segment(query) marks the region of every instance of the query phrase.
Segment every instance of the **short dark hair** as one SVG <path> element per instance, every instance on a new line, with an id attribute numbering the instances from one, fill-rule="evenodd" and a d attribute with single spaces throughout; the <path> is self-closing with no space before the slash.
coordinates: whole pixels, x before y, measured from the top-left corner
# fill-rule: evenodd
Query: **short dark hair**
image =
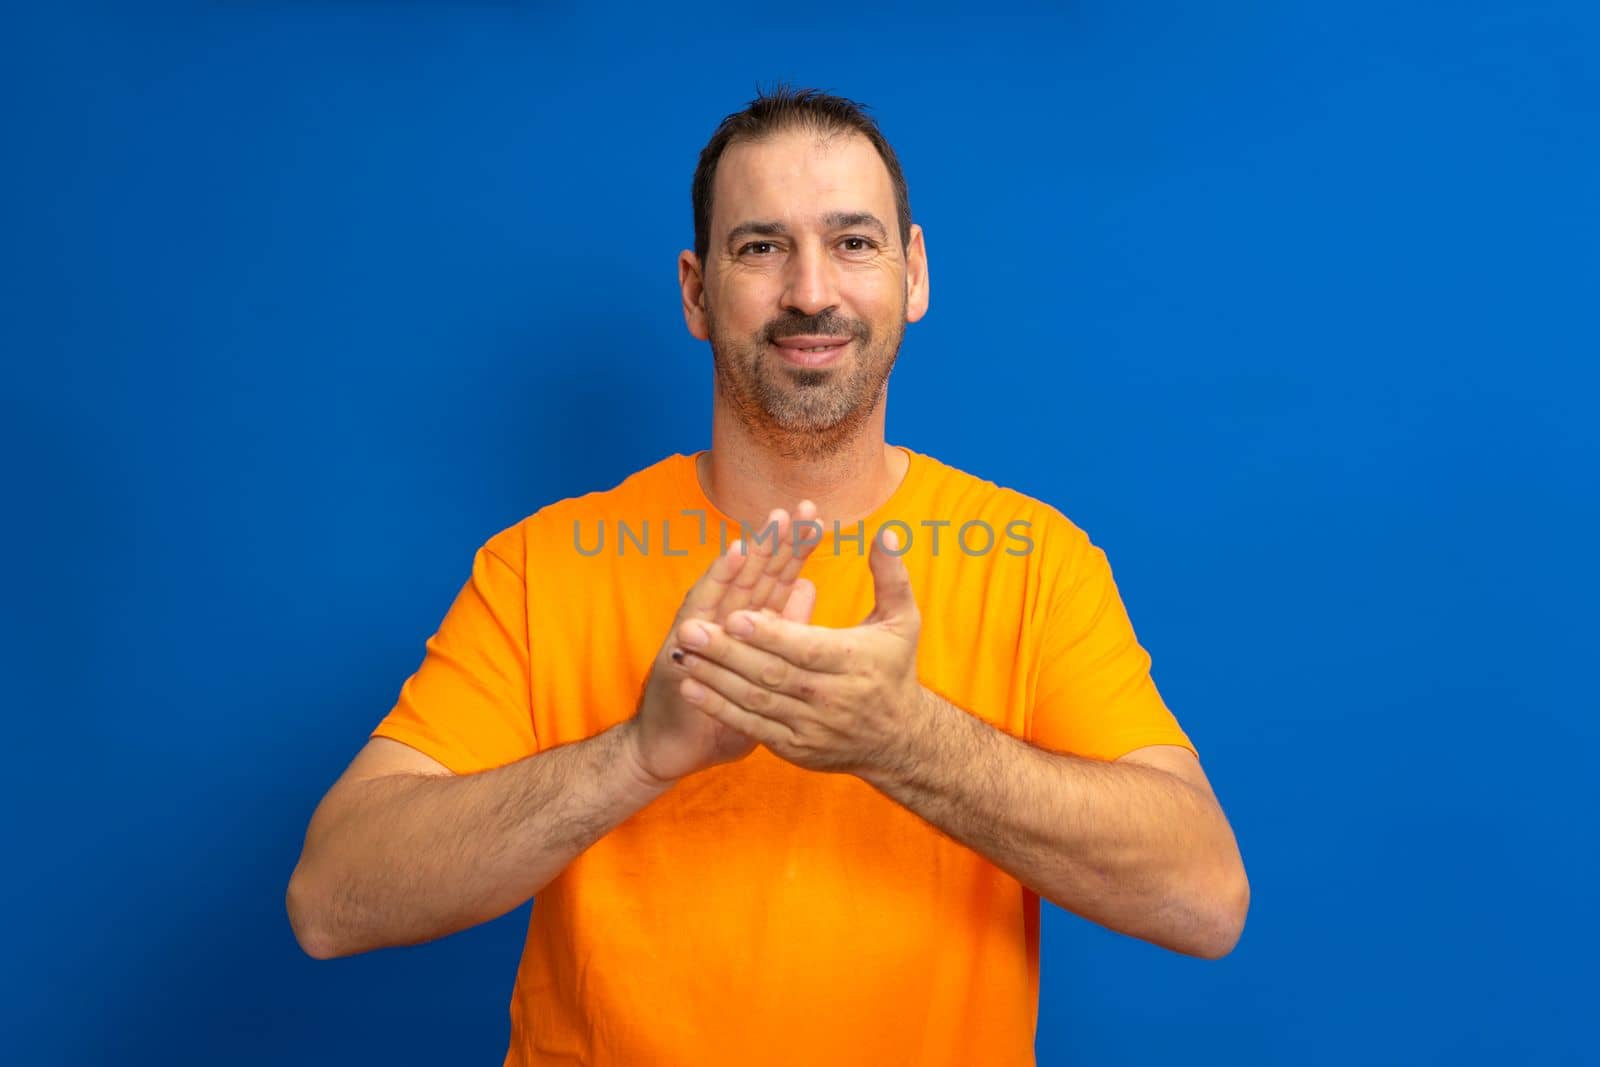
<path id="1" fill-rule="evenodd" d="M 781 84 L 765 95 L 758 87 L 756 98 L 744 109 L 724 118 L 700 154 L 692 185 L 695 254 L 703 266 L 708 248 L 713 186 L 717 167 L 726 148 L 735 141 L 759 141 L 795 129 L 806 129 L 823 136 L 839 133 L 859 133 L 867 138 L 886 166 L 894 189 L 898 226 L 903 247 L 909 244 L 911 220 L 907 184 L 896 155 L 873 118 L 866 114 L 867 106 L 814 89 L 796 90 Z"/>

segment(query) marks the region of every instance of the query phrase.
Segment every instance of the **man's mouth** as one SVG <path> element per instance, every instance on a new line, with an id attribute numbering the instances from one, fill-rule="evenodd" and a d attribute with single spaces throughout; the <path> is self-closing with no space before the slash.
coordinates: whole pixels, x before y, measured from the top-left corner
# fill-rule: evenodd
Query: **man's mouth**
<path id="1" fill-rule="evenodd" d="M 777 338 L 772 344 L 787 361 L 803 366 L 814 367 L 826 365 L 837 359 L 851 341 L 851 337 L 833 337 L 817 335 Z"/>

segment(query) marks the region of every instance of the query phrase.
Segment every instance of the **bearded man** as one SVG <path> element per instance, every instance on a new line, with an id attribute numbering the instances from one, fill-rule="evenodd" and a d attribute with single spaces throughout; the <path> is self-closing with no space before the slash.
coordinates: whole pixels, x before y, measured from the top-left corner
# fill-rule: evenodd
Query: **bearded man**
<path id="1" fill-rule="evenodd" d="M 905 329 L 929 308 L 928 257 L 896 155 L 859 104 L 818 92 L 779 89 L 725 119 L 701 154 L 693 184 L 695 247 L 679 254 L 678 274 L 687 329 L 712 348 L 715 388 L 710 449 L 667 456 L 607 490 L 551 503 L 490 539 L 395 705 L 316 810 L 287 897 L 299 944 L 317 959 L 433 940 L 535 901 L 512 999 L 508 1064 L 1031 1065 L 1037 1016 L 1040 898 L 1107 927 L 1199 958 L 1223 957 L 1241 935 L 1250 893 L 1238 847 L 1192 744 L 1158 694 L 1101 549 L 1055 508 L 884 439 L 887 384 Z"/>

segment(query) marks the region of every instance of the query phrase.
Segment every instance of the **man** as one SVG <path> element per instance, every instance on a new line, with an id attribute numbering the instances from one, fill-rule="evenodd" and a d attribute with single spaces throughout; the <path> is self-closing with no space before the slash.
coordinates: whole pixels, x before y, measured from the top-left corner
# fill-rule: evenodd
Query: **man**
<path id="1" fill-rule="evenodd" d="M 536 899 L 512 1001 L 509 1064 L 1031 1064 L 1037 1010 L 1039 897 L 1109 927 L 1194 956 L 1222 957 L 1238 940 L 1249 887 L 1232 833 L 1189 741 L 1158 695 L 1101 551 L 1057 510 L 884 440 L 886 385 L 906 324 L 922 318 L 930 300 L 926 253 L 895 154 L 856 104 L 820 93 L 780 90 L 726 119 L 702 154 L 694 183 L 695 247 L 678 258 L 683 308 L 690 333 L 711 343 L 716 382 L 711 449 L 661 460 L 610 490 L 554 503 L 489 540 L 396 705 L 315 812 L 287 899 L 304 950 L 321 959 L 441 937 Z"/>

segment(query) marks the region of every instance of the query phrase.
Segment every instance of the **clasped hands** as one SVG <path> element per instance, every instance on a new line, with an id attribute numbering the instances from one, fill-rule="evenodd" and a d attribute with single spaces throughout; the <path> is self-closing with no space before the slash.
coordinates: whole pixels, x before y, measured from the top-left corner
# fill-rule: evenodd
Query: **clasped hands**
<path id="1" fill-rule="evenodd" d="M 861 624 L 843 629 L 804 624 L 767 609 L 734 611 L 721 626 L 701 618 L 682 621 L 674 631 L 679 647 L 670 657 L 683 677 L 678 684 L 683 699 L 723 724 L 761 744 L 780 757 L 809 770 L 866 774 L 891 772 L 907 762 L 928 714 L 927 695 L 917 678 L 916 655 L 921 619 L 905 564 L 895 552 L 900 543 L 892 530 L 873 540 L 868 559 L 875 590 L 875 607 Z"/>

